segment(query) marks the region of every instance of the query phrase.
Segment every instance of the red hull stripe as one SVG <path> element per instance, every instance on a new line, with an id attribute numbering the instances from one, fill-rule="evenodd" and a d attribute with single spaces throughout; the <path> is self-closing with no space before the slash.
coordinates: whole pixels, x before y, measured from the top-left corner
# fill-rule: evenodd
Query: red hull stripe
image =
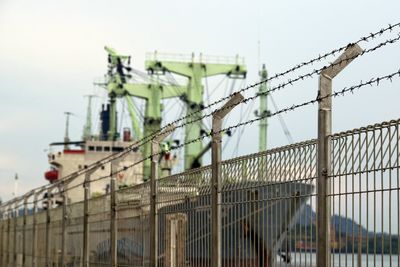
<path id="1" fill-rule="evenodd" d="M 63 150 L 64 154 L 84 154 L 85 152 L 85 150 L 64 150 L 64 152 Z"/>

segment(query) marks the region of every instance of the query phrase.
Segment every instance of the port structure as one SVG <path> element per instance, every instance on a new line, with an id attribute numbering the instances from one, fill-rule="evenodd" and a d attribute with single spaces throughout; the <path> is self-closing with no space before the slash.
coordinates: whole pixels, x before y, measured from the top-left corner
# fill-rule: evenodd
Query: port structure
<path id="1" fill-rule="evenodd" d="M 147 54 L 145 65 L 146 69 L 150 75 L 161 75 L 168 72 L 188 78 L 187 86 L 183 88 L 180 98 L 184 103 L 186 107 L 186 115 L 193 114 L 186 118 L 186 123 L 191 125 L 185 126 L 185 144 L 200 137 L 202 130 L 202 110 L 204 106 L 203 102 L 204 90 L 202 83 L 202 79 L 212 76 L 221 75 L 226 75 L 230 78 L 238 79 L 242 79 L 246 77 L 247 70 L 244 64 L 244 60 L 238 56 L 234 57 L 204 56 L 201 54 L 196 58 L 194 52 L 190 55 L 174 54 L 164 54 L 156 52 Z M 199 167 L 193 164 L 196 159 L 201 166 L 201 159 L 198 159 L 198 155 L 204 154 L 204 150 L 202 142 L 191 142 L 185 146 L 184 157 L 184 165 L 185 169 L 190 169 L 194 167 Z"/>
<path id="2" fill-rule="evenodd" d="M 108 54 L 108 75 L 107 88 L 110 100 L 110 128 L 107 135 L 109 140 L 114 140 L 117 138 L 116 107 L 116 98 L 125 98 L 130 115 L 133 130 L 138 140 L 160 130 L 162 120 L 161 116 L 162 110 L 161 100 L 178 97 L 184 102 L 187 110 L 187 114 L 196 113 L 185 120 L 192 125 L 189 127 L 185 127 L 185 142 L 198 138 L 200 136 L 202 128 L 202 122 L 200 118 L 202 114 L 204 90 L 202 83 L 202 79 L 207 77 L 224 74 L 231 78 L 238 79 L 242 79 L 246 77 L 247 71 L 242 58 L 237 57 L 203 57 L 202 53 L 197 60 L 193 53 L 190 57 L 171 54 L 148 54 L 145 65 L 148 72 L 152 78 L 150 83 L 135 83 L 129 82 L 130 75 L 125 72 L 131 72 L 130 61 L 130 56 L 119 54 L 113 49 L 109 47 L 104 47 Z M 198 155 L 204 155 L 204 150 L 210 148 L 203 148 L 202 142 L 194 142 L 185 147 L 185 169 L 195 168 L 194 161 L 202 162 Z M 159 76 L 165 74 L 167 71 L 188 78 L 188 84 L 184 86 L 173 84 L 174 85 L 162 84 L 159 79 Z M 144 119 L 143 132 L 139 123 L 138 116 L 135 110 L 134 103 L 131 96 L 146 100 Z M 150 175 L 150 160 L 145 160 L 143 166 L 144 179 L 147 180 Z M 149 142 L 143 146 L 143 157 L 149 157 L 151 148 Z"/>
<path id="3" fill-rule="evenodd" d="M 142 139 L 143 136 L 147 137 L 161 129 L 161 125 L 162 119 L 161 115 L 162 111 L 162 100 L 171 98 L 180 97 L 186 92 L 186 86 L 161 84 L 158 78 L 153 76 L 150 83 L 134 83 L 127 80 L 131 77 L 124 71 L 131 72 L 130 63 L 130 57 L 125 55 L 118 54 L 113 48 L 104 47 L 108 54 L 109 63 L 107 88 L 110 100 L 110 127 L 108 135 L 108 140 L 115 140 L 117 137 L 117 130 L 116 119 L 117 115 L 116 108 L 116 98 L 125 98 L 131 119 L 132 128 L 137 139 Z M 140 98 L 146 101 L 144 119 L 144 126 L 140 125 L 132 97 Z M 143 174 L 144 180 L 149 180 L 151 169 L 151 162 L 150 159 L 143 161 Z M 147 142 L 142 148 L 143 157 L 147 158 L 151 152 L 151 143 Z M 143 133 L 141 129 L 143 126 Z"/>

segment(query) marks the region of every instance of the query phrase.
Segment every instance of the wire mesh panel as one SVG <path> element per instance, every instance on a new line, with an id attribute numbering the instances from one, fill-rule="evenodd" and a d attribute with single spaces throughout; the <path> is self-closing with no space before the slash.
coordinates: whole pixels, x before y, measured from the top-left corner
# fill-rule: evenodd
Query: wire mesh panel
<path id="1" fill-rule="evenodd" d="M 8 251 L 7 250 L 7 246 L 8 231 L 9 231 L 8 227 L 8 223 L 7 219 L 3 218 L 3 219 L 1 222 L 2 226 L 1 247 L 2 251 L 1 252 L 1 266 L 6 266 L 7 256 Z"/>
<path id="2" fill-rule="evenodd" d="M 0 265 L 3 266 L 5 265 L 3 260 L 4 258 L 4 236 L 6 232 L 5 227 L 5 223 L 4 219 L 2 220 L 0 220 Z M 0 216 L 2 216 L 4 215 L 0 213 Z"/>
<path id="3" fill-rule="evenodd" d="M 293 230 L 299 228 L 299 214 L 304 210 L 306 205 L 310 210 L 316 175 L 316 141 L 311 141 L 283 148 L 226 161 L 222 165 L 222 227 L 221 231 L 222 239 L 222 260 L 223 266 L 270 266 L 274 263 L 285 263 L 290 261 L 290 252 L 296 252 L 295 244 L 300 238 L 296 235 L 292 234 Z M 158 248 L 158 262 L 160 266 L 211 266 L 210 259 L 211 252 L 214 248 L 211 243 L 211 207 L 210 188 L 211 170 L 208 166 L 200 169 L 160 179 L 157 184 Z M 310 225 L 314 223 L 313 218 L 303 219 L 303 225 Z M 296 262 L 304 265 L 307 261 L 295 258 Z M 281 254 L 281 258 L 277 259 L 277 254 Z"/>
<path id="4" fill-rule="evenodd" d="M 15 229 L 15 225 L 14 218 L 11 218 L 9 222 L 9 231 L 8 236 L 9 234 L 8 243 L 8 260 L 9 266 L 13 266 L 15 265 L 14 258 L 14 247 L 15 241 L 14 243 Z"/>
<path id="5" fill-rule="evenodd" d="M 226 161 L 222 165 L 222 227 L 221 231 L 222 239 L 222 247 L 221 256 L 223 266 L 270 266 L 290 264 L 305 266 L 312 266 L 311 262 L 307 262 L 305 257 L 300 258 L 296 244 L 304 238 L 298 233 L 303 229 L 300 225 L 299 215 L 304 211 L 306 206 L 311 209 L 311 198 L 314 192 L 316 175 L 316 141 L 310 141 Z M 305 226 L 314 224 L 312 219 L 303 217 Z"/>
<path id="6" fill-rule="evenodd" d="M 102 196 L 96 197 L 89 200 L 89 223 L 88 221 L 89 229 L 89 258 L 90 266 L 110 266 L 111 253 L 110 248 L 110 195 L 104 195 Z"/>
<path id="7" fill-rule="evenodd" d="M 399 192 L 400 188 L 399 161 L 400 150 L 399 145 L 399 121 L 392 121 L 333 135 L 331 143 L 332 149 L 332 169 L 330 178 L 331 188 L 330 200 L 332 217 L 330 231 L 332 254 L 332 266 L 399 266 L 400 262 L 398 255 L 400 250 L 399 241 L 399 219 L 400 215 L 399 206 L 400 197 Z"/>
<path id="8" fill-rule="evenodd" d="M 62 208 L 61 206 L 50 210 L 50 219 L 51 217 L 50 226 L 50 245 L 49 243 L 50 249 L 50 255 L 49 253 L 50 258 L 49 261 L 52 266 L 61 266 L 61 261 L 62 233 L 62 218 L 63 220 L 62 212 Z"/>
<path id="9" fill-rule="evenodd" d="M 68 266 L 79 266 L 82 264 L 83 246 L 82 248 L 83 234 L 83 202 L 77 202 L 79 203 L 74 203 L 67 206 L 66 223 L 65 229 L 66 233 L 65 242 L 65 261 Z"/>
<path id="10" fill-rule="evenodd" d="M 14 240 L 15 242 L 15 246 L 14 250 L 15 252 L 14 254 L 15 266 L 22 266 L 23 250 L 23 235 L 24 221 L 24 217 L 22 216 L 20 216 L 14 219 L 16 220 L 14 221 L 16 229 L 15 230 L 15 235 L 16 235 Z"/>
<path id="11" fill-rule="evenodd" d="M 134 186 L 117 191 L 118 211 L 118 229 L 117 238 L 118 266 L 147 266 L 149 261 L 149 216 L 149 182 Z"/>
<path id="12" fill-rule="evenodd" d="M 35 248 L 35 261 L 37 266 L 45 266 L 46 262 L 46 211 L 41 211 L 35 215 L 36 217 L 36 244 L 34 244 Z"/>
<path id="13" fill-rule="evenodd" d="M 27 267 L 32 265 L 32 261 L 33 235 L 33 215 L 29 215 L 27 216 L 26 217 L 25 236 L 24 251 L 24 263 L 23 267 Z"/>
<path id="14" fill-rule="evenodd" d="M 7 227 L 7 220 L 3 219 L 4 220 L 0 221 L 1 229 L 1 234 L 0 245 L 1 249 L 0 253 L 0 265 L 2 266 L 6 266 L 6 257 L 7 239 L 7 235 L 8 231 Z"/>
<path id="15" fill-rule="evenodd" d="M 211 252 L 210 233 L 210 188 L 211 170 L 208 166 L 195 170 L 157 180 L 157 205 L 158 253 L 158 266 L 209 266 L 209 258 L 203 256 Z"/>

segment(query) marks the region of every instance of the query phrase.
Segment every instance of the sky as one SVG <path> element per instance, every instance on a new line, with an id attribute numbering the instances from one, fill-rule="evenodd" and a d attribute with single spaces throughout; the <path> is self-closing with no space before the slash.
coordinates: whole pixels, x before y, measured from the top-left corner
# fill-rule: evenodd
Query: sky
<path id="1" fill-rule="evenodd" d="M 157 51 L 175 53 L 202 53 L 211 55 L 234 56 L 238 54 L 245 58 L 248 71 L 247 80 L 234 83 L 235 89 L 257 81 L 260 64 L 265 62 L 270 75 L 284 71 L 293 66 L 348 43 L 388 25 L 399 22 L 400 1 L 231 1 L 151 1 L 52 1 L 48 0 L 38 1 L 1 0 L 0 6 L 0 197 L 4 200 L 11 198 L 14 190 L 14 174 L 19 174 L 18 194 L 45 184 L 43 174 L 48 168 L 46 155 L 49 143 L 62 140 L 65 128 L 65 111 L 72 111 L 70 134 L 73 140 L 80 139 L 85 118 L 86 100 L 83 96 L 91 93 L 104 94 L 103 90 L 94 86 L 92 82 L 105 74 L 107 64 L 104 46 L 108 45 L 133 58 L 132 67 L 144 71 L 145 52 Z M 346 97 L 335 99 L 333 105 L 333 131 L 336 132 L 398 118 L 399 80 L 392 83 L 364 89 Z M 396 44 L 354 61 L 334 81 L 334 90 L 399 70 L 400 45 Z M 317 106 L 312 105 L 303 109 L 282 115 L 295 142 L 316 138 Z M 277 92 L 273 96 L 280 108 L 316 98 L 319 78 L 314 78 Z M 239 153 L 231 146 L 223 153 L 224 158 L 257 151 L 257 137 L 256 124 L 244 129 L 241 140 L 232 139 L 230 144 L 238 144 Z M 276 147 L 289 144 L 276 117 L 269 120 L 268 147 Z M 230 116 L 225 125 L 238 123 L 237 116 Z M 220 90 L 213 95 L 213 101 L 225 94 L 227 90 Z M 210 78 L 211 91 L 221 78 Z M 385 40 L 385 36 L 364 46 L 368 47 Z M 257 107 L 256 101 L 248 110 L 252 113 Z M 103 98 L 99 98 L 94 106 L 98 108 Z M 324 65 L 318 63 L 305 71 Z M 273 81 L 270 86 L 276 85 L 279 81 Z M 228 88 L 232 82 L 223 85 Z"/>

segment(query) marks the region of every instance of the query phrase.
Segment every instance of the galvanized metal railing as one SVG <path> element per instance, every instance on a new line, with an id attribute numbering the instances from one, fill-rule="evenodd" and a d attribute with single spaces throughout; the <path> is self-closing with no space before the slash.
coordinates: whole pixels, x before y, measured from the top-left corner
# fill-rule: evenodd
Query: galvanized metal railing
<path id="1" fill-rule="evenodd" d="M 224 161 L 221 166 L 222 181 L 221 224 L 221 258 L 223 266 L 283 266 L 288 259 L 296 266 L 317 266 L 315 253 L 318 239 L 316 221 L 317 141 L 312 140 L 288 146 Z M 399 242 L 400 140 L 400 119 L 331 135 L 331 173 L 328 177 L 332 192 L 327 196 L 331 206 L 331 231 L 330 236 L 331 266 L 386 266 L 399 264 Z M 157 266 L 211 266 L 210 250 L 214 249 L 211 239 L 211 166 L 158 179 L 156 184 Z M 38 198 L 36 203 L 28 201 L 26 215 L 23 211 L 23 204 L 10 204 L 2 210 L 0 225 L 1 248 L 1 266 L 47 266 L 62 266 L 62 253 L 64 253 L 64 266 L 83 266 L 84 214 L 84 201 L 49 209 L 50 221 L 47 221 L 47 211 L 41 208 L 43 200 Z M 149 266 L 150 226 L 150 187 L 149 182 L 117 190 L 117 249 L 118 266 Z M 111 261 L 110 226 L 110 194 L 88 198 L 88 266 L 109 266 Z M 65 236 L 65 252 L 61 250 L 63 232 Z M 37 212 L 32 211 L 34 204 L 40 208 Z M 46 239 L 46 232 L 50 238 Z"/>
<path id="2" fill-rule="evenodd" d="M 374 265 L 381 266 L 399 266 L 399 219 L 400 215 L 399 204 L 400 177 L 399 152 L 399 121 L 395 120 L 333 135 L 332 140 L 332 171 L 330 179 L 332 191 L 329 197 L 332 207 L 333 218 L 332 235 L 335 239 L 332 243 L 334 244 L 333 251 L 340 252 L 337 257 L 332 257 L 332 265 L 337 266 L 346 264 L 354 266 Z M 340 213 L 342 218 L 337 217 Z"/>

